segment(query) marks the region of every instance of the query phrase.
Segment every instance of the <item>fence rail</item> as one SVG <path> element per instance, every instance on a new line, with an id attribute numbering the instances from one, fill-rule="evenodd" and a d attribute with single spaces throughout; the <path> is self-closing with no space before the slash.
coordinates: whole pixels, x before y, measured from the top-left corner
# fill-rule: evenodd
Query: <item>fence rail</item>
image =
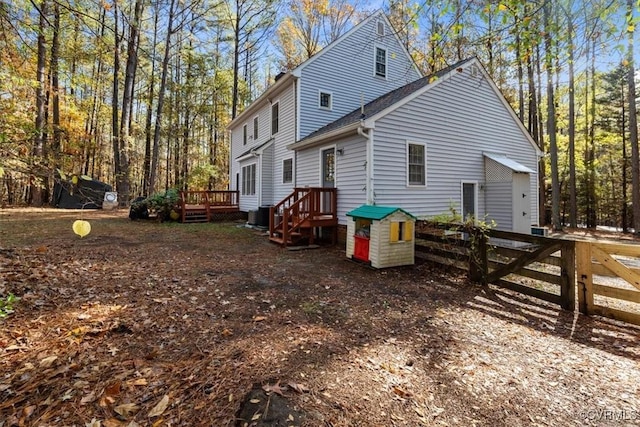
<path id="1" fill-rule="evenodd" d="M 584 314 L 595 314 L 640 325 L 640 245 L 587 242 L 536 236 L 496 230 L 482 230 L 478 228 L 460 225 L 425 222 L 418 222 L 416 229 L 416 257 L 428 260 L 466 271 L 472 280 L 505 288 L 560 305 L 564 309 L 573 311 L 577 307 Z"/>

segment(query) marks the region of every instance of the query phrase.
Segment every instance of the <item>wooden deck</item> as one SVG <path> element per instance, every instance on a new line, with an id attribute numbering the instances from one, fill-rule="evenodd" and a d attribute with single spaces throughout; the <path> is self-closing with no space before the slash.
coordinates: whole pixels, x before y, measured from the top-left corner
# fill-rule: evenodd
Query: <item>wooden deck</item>
<path id="1" fill-rule="evenodd" d="M 338 224 L 337 211 L 337 190 L 333 188 L 313 187 L 297 188 L 286 198 L 270 209 L 269 234 L 270 240 L 283 246 L 296 245 L 303 241 L 311 245 L 322 230 L 330 230 L 334 245 L 337 240 L 337 228 Z"/>
<path id="2" fill-rule="evenodd" d="M 218 214 L 230 214 L 239 212 L 239 191 L 210 190 L 204 190 L 202 191 L 180 191 L 179 207 L 180 211 L 180 219 L 182 223 L 209 222 Z"/>

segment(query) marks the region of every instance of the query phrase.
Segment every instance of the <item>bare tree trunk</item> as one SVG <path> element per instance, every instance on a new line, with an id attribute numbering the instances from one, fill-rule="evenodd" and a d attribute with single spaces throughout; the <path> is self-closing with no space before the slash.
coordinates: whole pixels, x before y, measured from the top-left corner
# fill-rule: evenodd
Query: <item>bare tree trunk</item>
<path id="1" fill-rule="evenodd" d="M 155 11 L 153 45 L 151 59 L 151 72 L 149 84 L 148 102 L 145 129 L 145 153 L 143 171 L 143 194 L 149 197 L 150 193 L 151 160 L 152 156 L 152 141 L 151 137 L 152 117 L 155 82 L 155 59 L 156 51 L 157 31 L 159 15 L 158 11 L 156 9 Z"/>
<path id="2" fill-rule="evenodd" d="M 114 55 L 113 76 L 112 99 L 112 145 L 113 147 L 114 175 L 116 183 L 116 191 L 121 192 L 121 174 L 122 172 L 120 162 L 120 133 L 118 113 L 119 103 L 119 83 L 120 61 L 120 44 L 121 38 L 118 31 L 118 5 L 117 0 L 114 0 L 113 8 L 114 10 Z"/>
<path id="3" fill-rule="evenodd" d="M 560 218 L 560 190 L 558 166 L 558 153 L 556 137 L 556 128 L 555 105 L 553 82 L 553 73 L 552 69 L 553 49 L 551 38 L 551 6 L 549 2 L 545 2 L 543 9 L 544 9 L 545 47 L 545 60 L 547 80 L 547 132 L 549 136 L 551 163 L 552 191 L 552 226 L 554 230 L 558 231 L 562 229 Z"/>
<path id="4" fill-rule="evenodd" d="M 120 171 L 120 178 L 118 182 L 119 199 L 121 203 L 128 204 L 130 197 L 130 161 L 129 156 L 130 146 L 130 121 L 131 107 L 133 102 L 134 82 L 135 71 L 137 67 L 137 43 L 139 31 L 139 24 L 143 9 L 143 0 L 136 0 L 134 8 L 134 18 L 130 25 L 129 38 L 127 46 L 127 59 L 125 71 L 125 76 L 120 126 L 119 151 L 113 155 L 119 157 Z"/>
<path id="5" fill-rule="evenodd" d="M 233 76 L 232 99 L 232 112 L 231 119 L 234 119 L 236 117 L 238 109 L 239 87 L 239 65 L 240 57 L 240 23 L 241 15 L 239 10 L 236 10 L 235 22 L 234 29 L 234 42 L 233 65 Z"/>
<path id="6" fill-rule="evenodd" d="M 635 71 L 634 58 L 634 25 L 630 24 L 633 22 L 633 10 L 634 4 L 633 0 L 627 0 L 628 41 L 628 72 L 627 81 L 628 89 L 627 93 L 628 99 L 630 139 L 632 159 L 632 196 L 633 218 L 633 226 L 635 234 L 640 234 L 640 156 L 638 142 L 638 130 L 636 100 L 636 92 L 634 75 Z"/>
<path id="7" fill-rule="evenodd" d="M 171 38 L 173 31 L 173 23 L 175 11 L 175 0 L 171 0 L 167 25 L 168 25 L 162 68 L 161 79 L 159 90 L 154 133 L 149 183 L 149 193 L 152 194 L 155 190 L 155 184 L 159 159 L 159 148 L 162 119 L 162 109 L 163 109 L 167 78 L 171 47 Z"/>
<path id="8" fill-rule="evenodd" d="M 58 68 L 60 41 L 59 35 L 60 27 L 60 13 L 58 4 L 54 2 L 54 18 L 50 68 L 51 76 L 52 105 L 53 135 L 53 140 L 52 149 L 54 161 L 54 168 L 60 168 L 60 154 L 62 146 L 62 132 L 60 120 L 59 73 L 59 66 Z"/>
<path id="9" fill-rule="evenodd" d="M 34 169 L 30 177 L 30 201 L 33 206 L 42 206 L 44 203 L 44 191 L 38 170 L 41 166 L 39 163 L 44 160 L 45 146 L 46 143 L 44 135 L 45 131 L 46 99 L 45 87 L 46 83 L 45 71 L 46 63 L 46 45 L 45 32 L 48 22 L 46 17 L 47 9 L 47 1 L 43 0 L 39 13 L 39 19 L 37 45 L 37 75 L 36 102 L 35 132 L 33 150 L 33 160 L 36 164 Z"/>
<path id="10" fill-rule="evenodd" d="M 575 141 L 575 83 L 574 60 L 574 32 L 572 11 L 568 9 L 567 14 L 568 21 L 569 77 L 569 148 L 568 146 L 569 156 L 569 221 L 570 227 L 577 228 L 577 206 L 576 183 Z"/>
<path id="11" fill-rule="evenodd" d="M 595 64 L 596 38 L 594 37 L 592 46 L 591 67 L 591 98 L 590 111 L 591 123 L 589 127 L 589 138 L 587 171 L 589 182 L 589 191 L 587 209 L 587 227 L 595 229 L 597 225 L 597 209 L 595 161 L 595 137 L 596 115 L 596 71 Z"/>

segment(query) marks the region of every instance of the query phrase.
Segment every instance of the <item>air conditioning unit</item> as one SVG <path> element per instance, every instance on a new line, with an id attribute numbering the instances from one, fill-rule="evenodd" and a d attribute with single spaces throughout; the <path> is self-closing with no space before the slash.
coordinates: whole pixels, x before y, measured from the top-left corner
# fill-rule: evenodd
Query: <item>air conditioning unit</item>
<path id="1" fill-rule="evenodd" d="M 533 235 L 547 237 L 549 233 L 549 229 L 545 227 L 541 227 L 533 226 L 531 228 L 531 234 Z"/>
<path id="2" fill-rule="evenodd" d="M 247 221 L 249 225 L 256 225 L 258 221 L 258 211 L 256 210 L 251 210 L 249 211 L 248 212 L 248 221 Z"/>

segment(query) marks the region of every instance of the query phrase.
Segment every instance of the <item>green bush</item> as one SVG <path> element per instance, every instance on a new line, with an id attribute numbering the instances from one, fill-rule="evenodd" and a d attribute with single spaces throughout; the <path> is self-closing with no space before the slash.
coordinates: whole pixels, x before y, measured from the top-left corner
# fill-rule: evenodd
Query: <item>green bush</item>
<path id="1" fill-rule="evenodd" d="M 0 318 L 5 318 L 14 311 L 13 308 L 14 303 L 20 299 L 13 294 L 9 294 L 6 298 L 0 298 Z"/>

